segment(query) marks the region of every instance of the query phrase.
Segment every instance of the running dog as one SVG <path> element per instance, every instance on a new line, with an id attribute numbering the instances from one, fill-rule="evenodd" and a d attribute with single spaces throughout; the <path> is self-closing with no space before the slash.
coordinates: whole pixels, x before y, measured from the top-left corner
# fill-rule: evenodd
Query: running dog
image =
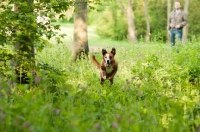
<path id="1" fill-rule="evenodd" d="M 115 60 L 114 57 L 116 53 L 116 49 L 114 48 L 112 48 L 111 52 L 107 52 L 106 49 L 102 49 L 102 52 L 103 58 L 100 64 L 97 60 L 96 60 L 94 55 L 92 55 L 92 59 L 93 63 L 97 66 L 98 69 L 100 69 L 100 84 L 101 84 L 107 79 L 109 80 L 111 85 L 113 84 L 113 79 L 118 69 L 118 64 Z"/>

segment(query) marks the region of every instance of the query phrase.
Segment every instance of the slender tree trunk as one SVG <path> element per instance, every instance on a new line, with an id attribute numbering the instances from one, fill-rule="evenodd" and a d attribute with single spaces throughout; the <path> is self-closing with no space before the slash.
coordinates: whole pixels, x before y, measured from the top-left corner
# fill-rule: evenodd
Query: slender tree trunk
<path id="1" fill-rule="evenodd" d="M 182 41 L 183 43 L 187 42 L 188 32 L 188 28 L 189 24 L 186 24 L 186 26 L 184 26 L 183 30 L 183 34 Z M 189 0 L 185 0 L 184 12 L 188 15 L 189 14 L 188 10 L 189 6 Z"/>
<path id="2" fill-rule="evenodd" d="M 134 12 L 132 8 L 132 2 L 134 1 L 130 0 L 127 0 L 127 6 L 126 10 L 122 4 L 121 0 L 118 0 L 118 4 L 122 11 L 125 15 L 127 20 L 128 26 L 128 33 L 127 38 L 128 38 L 130 43 L 132 44 L 136 41 L 137 41 L 135 26 L 134 19 Z"/>
<path id="3" fill-rule="evenodd" d="M 134 17 L 134 13 L 132 7 L 132 0 L 128 0 L 127 14 L 128 28 L 128 37 L 131 44 L 135 42 L 136 40 L 136 33 L 135 28 Z"/>
<path id="4" fill-rule="evenodd" d="M 167 0 L 167 42 L 170 43 L 170 34 L 168 33 L 169 19 L 171 11 L 171 0 Z"/>
<path id="5" fill-rule="evenodd" d="M 147 2 L 148 4 L 147 0 L 143 0 L 144 8 L 145 15 L 146 21 L 146 27 L 147 25 L 146 34 L 146 42 L 149 42 L 150 38 L 150 22 L 148 12 L 148 7 Z"/>
<path id="6" fill-rule="evenodd" d="M 30 80 L 27 75 L 28 71 L 29 73 L 30 67 L 36 66 L 35 65 L 35 60 L 34 62 L 35 55 L 34 50 L 34 46 L 32 38 L 29 37 L 25 34 L 23 34 L 15 45 L 14 48 L 16 52 L 17 50 L 17 55 L 15 56 L 15 60 L 14 60 L 16 64 L 15 70 L 17 75 L 17 79 L 18 83 L 26 84 L 30 83 L 29 80 Z M 19 11 L 18 6 L 15 2 L 14 7 L 14 12 L 19 13 L 20 13 L 20 9 Z M 16 31 L 20 31 L 19 27 L 15 27 Z M 25 66 L 27 64 L 30 66 Z M 28 4 L 30 4 L 29 2 Z"/>
<path id="7" fill-rule="evenodd" d="M 80 60 L 82 56 L 84 58 L 85 56 L 88 57 L 89 48 L 88 45 L 88 40 L 87 23 L 87 2 L 84 1 L 86 0 L 76 0 L 75 5 L 75 10 L 74 21 L 74 40 L 73 45 L 74 47 L 72 55 L 73 57 L 73 61 L 76 61 L 78 57 L 79 57 Z"/>

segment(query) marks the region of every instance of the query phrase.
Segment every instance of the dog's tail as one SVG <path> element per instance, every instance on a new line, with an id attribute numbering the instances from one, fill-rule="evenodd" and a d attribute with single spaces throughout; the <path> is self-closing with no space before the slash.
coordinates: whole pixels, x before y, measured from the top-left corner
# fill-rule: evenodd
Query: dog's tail
<path id="1" fill-rule="evenodd" d="M 99 61 L 98 63 L 94 55 L 92 55 L 92 60 L 95 65 L 100 69 L 100 66 Z"/>

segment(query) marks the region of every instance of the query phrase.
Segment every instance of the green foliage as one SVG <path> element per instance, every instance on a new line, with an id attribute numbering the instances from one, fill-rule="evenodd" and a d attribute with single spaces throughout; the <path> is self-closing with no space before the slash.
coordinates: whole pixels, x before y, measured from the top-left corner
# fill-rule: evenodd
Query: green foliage
<path id="1" fill-rule="evenodd" d="M 195 95 L 199 95 L 198 90 L 199 92 L 199 72 L 195 69 L 199 69 L 199 65 L 194 64 L 199 62 L 199 57 L 195 55 L 199 53 L 199 45 L 197 42 L 196 44 L 178 47 L 174 47 L 172 50 L 166 49 L 166 51 L 163 50 L 164 54 L 156 53 L 152 54 L 141 61 L 138 61 L 134 66 L 132 70 L 134 75 L 132 83 L 138 85 L 138 89 L 142 90 L 142 101 L 145 101 L 151 103 L 152 99 L 160 105 L 151 106 L 157 108 L 148 108 L 151 109 L 156 109 L 163 114 L 158 115 L 162 127 L 168 131 L 195 131 L 195 128 L 192 128 L 192 126 L 199 126 L 199 113 L 195 111 L 199 108 L 199 104 L 196 99 Z M 183 111 L 175 112 L 177 110 L 183 109 Z M 183 127 L 185 123 L 189 127 Z M 195 123 L 198 122 L 198 125 Z M 190 72 L 195 71 L 197 72 Z"/>
<path id="2" fill-rule="evenodd" d="M 95 6 L 96 11 L 93 11 L 93 10 L 89 12 L 89 23 L 95 25 L 96 25 L 97 22 L 99 24 L 96 26 L 96 30 L 97 34 L 101 36 L 102 37 L 109 38 L 113 40 L 122 40 L 126 39 L 127 31 L 127 26 L 126 19 L 123 15 L 121 11 L 119 10 L 115 1 L 110 1 L 112 2 L 102 2 L 102 4 L 97 6 Z M 100 13 L 101 15 L 98 14 Z"/>
<path id="3" fill-rule="evenodd" d="M 160 1 L 156 3 L 154 2 L 156 1 L 150 1 L 148 5 L 149 11 L 150 20 L 151 28 L 151 40 L 155 41 L 158 42 L 156 41 L 162 42 L 166 42 L 167 38 L 167 29 L 166 31 L 167 23 L 167 3 L 166 1 L 162 2 L 164 1 Z"/>
<path id="4" fill-rule="evenodd" d="M 198 79 L 191 80 L 192 75 L 190 71 L 198 68 L 199 58 L 199 44 L 195 43 L 184 45 L 178 45 L 173 48 L 168 45 L 160 44 L 142 44 L 129 46 L 117 47 L 117 53 L 115 57 L 119 64 L 119 69 L 114 79 L 114 83 L 111 87 L 108 80 L 102 85 L 99 84 L 99 71 L 90 60 L 79 60 L 75 63 L 70 62 L 71 51 L 66 49 L 64 44 L 56 44 L 46 48 L 42 52 L 35 57 L 39 65 L 34 80 L 35 85 L 18 85 L 14 84 L 10 81 L 4 81 L 4 78 L 1 78 L 0 89 L 0 130 L 15 131 L 103 131 L 156 131 L 160 132 L 165 131 L 175 132 L 180 131 L 188 131 L 195 132 L 196 127 L 200 125 L 199 116 L 200 116 L 199 109 L 199 84 L 198 82 L 199 76 L 194 76 Z M 94 54 L 99 62 L 102 57 L 100 51 Z M 200 74 L 196 71 L 195 75 Z"/>
<path id="5" fill-rule="evenodd" d="M 192 38 L 193 35 L 197 36 L 198 38 L 200 37 L 198 33 L 199 31 L 200 33 L 200 29 L 198 25 L 199 25 L 200 16 L 197 14 L 192 11 L 194 11 L 199 9 L 199 6 L 198 6 L 200 3 L 200 1 L 195 0 L 194 3 L 190 2 L 189 13 L 188 12 L 188 17 L 189 25 L 188 23 L 189 29 L 189 38 Z"/>
<path id="6" fill-rule="evenodd" d="M 101 36 L 111 38 L 115 40 L 122 40 L 127 38 L 127 32 L 128 27 L 126 18 L 124 14 L 118 6 L 116 2 L 110 2 L 108 3 L 103 3 L 106 5 L 110 4 L 109 5 L 109 6 L 102 9 L 102 5 L 96 8 L 99 9 L 99 13 L 90 12 L 90 16 L 91 16 L 94 24 L 98 23 L 97 28 L 97 33 Z M 148 5 L 151 29 L 151 40 L 154 41 L 159 42 L 157 41 L 164 42 L 166 39 L 166 22 L 167 20 L 164 14 L 166 14 L 166 4 L 154 4 L 154 1 L 150 1 Z M 141 39 L 145 38 L 146 34 L 146 22 L 144 14 L 144 10 L 143 3 L 135 0 L 132 6 L 134 13 L 136 32 L 137 30 L 137 39 Z M 158 20 L 157 18 L 159 18 L 159 22 Z"/>
<path id="7" fill-rule="evenodd" d="M 9 11 L 0 17 L 8 20 L 7 25 L 2 23 L 0 35 L 3 38 L 0 45 L 6 45 L 0 47 L 1 58 L 0 69 L 0 131 L 71 131 L 75 132 L 84 131 L 132 131 L 137 132 L 156 131 L 160 132 L 167 131 L 171 132 L 184 131 L 188 131 L 195 132 L 195 130 L 200 124 L 200 115 L 199 110 L 200 106 L 199 89 L 199 58 L 199 42 L 193 42 L 186 45 L 177 45 L 173 47 L 155 42 L 150 44 L 128 45 L 123 42 L 123 47 L 120 42 L 106 41 L 114 45 L 119 44 L 117 48 L 117 53 L 115 57 L 119 64 L 119 68 L 114 80 L 114 85 L 110 86 L 108 80 L 102 85 L 99 84 L 99 70 L 92 64 L 90 60 L 79 60 L 75 63 L 71 63 L 71 51 L 67 49 L 65 44 L 60 44 L 59 36 L 52 46 L 46 39 L 41 39 L 43 34 L 50 38 L 57 34 L 48 30 L 48 24 L 42 24 L 37 25 L 37 30 L 30 26 L 36 32 L 26 31 L 29 26 L 23 23 L 21 28 L 19 23 L 17 23 L 23 32 L 16 32 L 12 31 L 11 25 L 17 21 L 14 18 L 22 17 L 23 22 L 29 18 L 31 22 L 36 16 L 29 15 L 27 16 L 22 13 L 22 16 L 14 13 L 10 10 L 5 11 Z M 42 49 L 36 56 L 35 60 L 38 66 L 28 74 L 33 74 L 32 79 L 32 85 L 25 85 L 17 84 L 12 80 L 15 76 L 10 65 L 10 60 L 15 54 L 8 45 L 14 45 L 16 40 L 20 40 L 24 32 L 31 36 L 34 37 L 34 44 Z M 102 57 L 100 52 L 96 52 L 96 57 L 100 61 Z M 13 17 L 10 21 L 8 18 L 8 12 Z M 59 29 L 59 26 L 52 25 L 55 29 Z M 59 8 L 55 5 L 56 11 L 59 12 Z M 50 7 L 52 5 L 45 3 Z M 0 19 L 1 23 L 4 20 Z"/>
<path id="8" fill-rule="evenodd" d="M 66 18 L 64 18 L 58 21 L 61 23 L 66 23 L 64 24 L 68 23 L 72 23 L 73 25 L 74 21 L 74 18 L 72 16 L 69 20 Z"/>
<path id="9" fill-rule="evenodd" d="M 8 65 L 7 65 L 13 57 L 14 52 L 13 54 L 12 50 L 11 52 L 8 47 L 4 47 L 0 46 L 0 73 L 1 75 L 5 75 L 6 72 L 4 70 L 8 68 Z"/>
<path id="10" fill-rule="evenodd" d="M 138 1 L 134 1 L 133 5 L 132 6 L 134 13 L 134 18 L 135 18 L 134 20 L 135 24 L 135 28 L 137 32 L 137 37 L 138 39 L 142 39 L 145 38 L 146 32 L 146 21 L 144 12 L 143 3 L 142 3 Z M 137 19 L 138 18 L 140 19 Z"/>
<path id="11" fill-rule="evenodd" d="M 57 43 L 62 43 L 62 38 L 64 38 L 65 34 L 58 34 L 57 30 L 60 30 L 60 26 L 51 24 L 51 19 L 54 18 L 56 13 L 61 13 L 62 11 L 66 11 L 73 3 L 72 1 L 68 2 L 64 1 L 53 1 L 49 2 L 49 0 L 45 0 L 38 2 L 33 2 L 33 0 L 22 1 L 20 0 L 10 0 L 0 5 L 0 23 L 2 23 L 0 26 L 0 46 L 4 47 L 8 46 L 10 47 L 8 50 L 13 53 L 11 58 L 9 54 L 3 54 L 3 58 L 8 58 L 13 60 L 12 68 L 16 71 L 12 71 L 17 73 L 16 77 L 19 83 L 23 82 L 27 82 L 28 78 L 30 78 L 34 80 L 32 76 L 32 70 L 38 69 L 34 65 L 35 62 L 34 57 L 34 50 L 39 52 L 45 47 L 50 45 L 49 40 L 53 38 L 55 39 Z M 7 62 L 6 67 L 11 66 Z M 60 14 L 60 19 L 64 15 Z M 2 74 L 7 71 L 4 69 Z M 14 47 L 13 49 L 12 51 L 12 47 Z"/>
<path id="12" fill-rule="evenodd" d="M 113 1 L 111 2 L 104 3 L 100 6 L 96 7 L 97 8 L 99 12 L 98 13 L 93 11 L 90 12 L 89 16 L 89 22 L 95 24 L 97 27 L 97 33 L 101 36 L 114 39 L 115 40 L 127 39 L 127 22 L 125 16 L 117 4 L 117 1 Z M 150 35 L 151 41 L 159 42 L 166 42 L 167 40 L 167 1 L 161 0 L 148 0 L 148 10 L 150 22 L 150 26 L 151 28 L 150 30 L 151 36 Z M 143 39 L 145 38 L 146 34 L 146 21 L 144 13 L 144 8 L 143 1 L 134 1 L 132 5 L 132 6 L 134 13 L 135 23 L 135 27 L 137 32 L 137 36 L 138 40 Z M 197 12 L 193 11 L 198 10 L 198 6 L 200 1 L 196 0 L 193 1 L 195 2 L 190 2 L 189 6 L 188 21 L 189 32 L 188 33 L 188 38 L 189 40 L 193 39 L 193 35 L 199 38 L 199 31 L 200 29 L 198 25 L 199 25 L 199 16 Z M 127 4 L 126 1 L 121 1 L 125 9 Z M 184 9 L 184 0 L 181 0 L 182 9 Z M 172 0 L 171 3 L 171 10 L 173 10 L 174 6 L 174 4 Z"/>
<path id="13" fill-rule="evenodd" d="M 187 45 L 189 46 L 181 46 L 181 45 L 176 49 L 175 50 L 179 51 L 178 53 L 179 53 L 176 58 L 177 64 L 182 66 L 182 67 L 188 71 L 188 75 L 187 75 L 190 81 L 195 81 L 193 82 L 199 83 L 200 73 L 200 58 L 199 54 L 200 50 L 199 46 L 200 46 L 198 43 L 194 45 L 192 44 Z M 180 52 L 179 49 L 180 50 L 182 51 Z"/>
<path id="14" fill-rule="evenodd" d="M 17 42 L 30 46 L 32 45 L 29 41 L 25 41 L 28 40 L 24 38 L 26 38 L 30 39 L 33 43 L 34 47 L 40 50 L 40 49 L 49 44 L 46 40 L 46 38 L 49 39 L 58 36 L 62 38 L 63 36 L 64 35 L 60 35 L 54 30 L 60 30 L 59 25 L 51 25 L 50 20 L 54 18 L 56 13 L 61 13 L 62 11 L 66 11 L 73 3 L 72 1 L 68 2 L 62 1 L 58 2 L 53 0 L 50 4 L 48 0 L 39 1 L 41 2 L 39 3 L 30 3 L 33 1 L 27 1 L 21 2 L 20 0 L 18 1 L 9 1 L 9 2 L 6 6 L 2 4 L 0 7 L 3 10 L 0 15 L 0 24 L 1 22 L 0 28 L 1 32 L 0 37 L 1 38 L 0 45 L 16 45 Z M 47 21 L 36 23 L 36 22 L 38 15 L 42 16 L 44 18 L 50 18 L 46 20 Z M 14 3 L 18 6 L 17 12 L 12 11 L 12 7 Z M 63 15 L 63 14 L 59 15 L 62 19 Z"/>
<path id="15" fill-rule="evenodd" d="M 126 19 L 122 13 L 117 7 L 116 3 L 112 2 L 108 2 L 112 5 L 108 7 L 106 7 L 103 9 L 102 10 L 102 6 L 95 7 L 101 12 L 101 15 L 100 17 L 97 17 L 97 14 L 99 14 L 100 12 L 96 12 L 96 13 L 92 12 L 91 11 L 90 15 L 92 18 L 92 22 L 89 23 L 94 23 L 94 24 L 98 22 L 98 25 L 96 27 L 96 31 L 100 36 L 113 39 L 114 40 L 122 40 L 126 39 L 127 33 L 127 26 Z M 105 5 L 109 3 L 104 3 Z"/>

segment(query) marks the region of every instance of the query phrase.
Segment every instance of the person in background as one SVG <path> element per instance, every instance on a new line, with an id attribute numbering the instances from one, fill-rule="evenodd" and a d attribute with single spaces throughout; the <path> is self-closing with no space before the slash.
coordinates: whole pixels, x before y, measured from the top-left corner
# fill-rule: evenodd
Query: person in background
<path id="1" fill-rule="evenodd" d="M 177 35 L 177 37 L 179 42 L 181 43 L 182 41 L 182 31 L 183 27 L 187 24 L 187 17 L 186 13 L 182 10 L 181 9 L 181 3 L 177 1 L 174 4 L 174 8 L 175 8 L 171 13 L 169 18 L 168 33 L 170 34 L 170 38 L 171 46 L 175 46 L 175 39 Z"/>

